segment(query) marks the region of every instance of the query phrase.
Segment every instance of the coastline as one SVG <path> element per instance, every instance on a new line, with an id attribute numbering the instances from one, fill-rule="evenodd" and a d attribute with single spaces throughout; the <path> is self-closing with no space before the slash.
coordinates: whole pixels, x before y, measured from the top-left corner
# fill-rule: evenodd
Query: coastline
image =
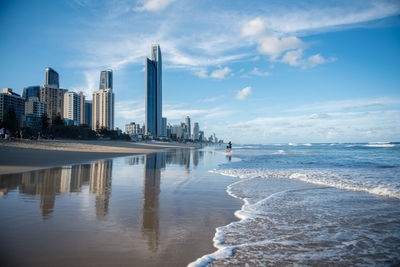
<path id="1" fill-rule="evenodd" d="M 33 141 L 29 140 L 15 141 L 0 140 L 0 174 L 7 174 L 23 172 L 71 164 L 79 164 L 96 160 L 142 154 L 154 153 L 166 149 L 198 147 L 194 144 L 166 143 L 157 142 L 147 143 L 137 143 L 126 141 L 102 140 L 53 140 Z"/>

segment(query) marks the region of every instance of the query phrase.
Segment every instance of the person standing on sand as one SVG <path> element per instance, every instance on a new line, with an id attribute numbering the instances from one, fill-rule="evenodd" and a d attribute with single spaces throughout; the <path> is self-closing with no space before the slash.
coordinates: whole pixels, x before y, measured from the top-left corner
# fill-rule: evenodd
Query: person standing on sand
<path id="1" fill-rule="evenodd" d="M 6 140 L 10 140 L 11 137 L 10 136 L 9 130 L 7 129 L 5 129 L 5 133 L 4 138 Z"/>
<path id="2" fill-rule="evenodd" d="M 3 139 L 4 139 L 5 135 L 5 130 L 3 126 L 0 130 L 0 138 Z"/>

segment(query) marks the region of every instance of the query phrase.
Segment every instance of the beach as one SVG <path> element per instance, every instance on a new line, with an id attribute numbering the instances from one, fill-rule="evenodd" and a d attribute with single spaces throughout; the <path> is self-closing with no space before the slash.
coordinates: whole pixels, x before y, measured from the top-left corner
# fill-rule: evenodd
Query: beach
<path id="1" fill-rule="evenodd" d="M 179 146 L 174 147 L 150 144 L 134 144 L 121 152 L 115 152 L 118 145 L 125 145 L 125 142 L 84 142 L 62 141 L 45 143 L 52 144 L 51 149 L 41 149 L 44 143 L 23 144 L 13 143 L 5 151 L 12 151 L 14 145 L 17 150 L 16 155 L 29 154 L 29 157 L 41 155 L 49 157 L 56 155 L 62 156 L 71 153 L 68 164 L 57 162 L 63 166 L 48 168 L 38 164 L 39 170 L 12 173 L 0 175 L 0 252 L 3 266 L 129 266 L 184 266 L 204 255 L 215 251 L 212 240 L 215 234 L 215 229 L 236 220 L 234 211 L 240 209 L 241 201 L 230 197 L 226 192 L 226 187 L 238 179 L 214 174 L 208 171 L 229 160 L 223 154 L 214 152 L 210 149 L 197 149 Z M 88 155 L 86 159 L 82 154 L 86 155 L 92 153 L 102 158 L 113 156 L 108 159 L 95 160 L 93 155 Z M 97 152 L 81 151 L 75 146 L 91 148 Z M 75 161 L 83 160 L 88 162 L 72 164 L 73 154 L 77 155 Z M 124 154 L 141 153 L 145 154 L 124 156 Z"/>
<path id="2" fill-rule="evenodd" d="M 30 140 L 16 141 L 0 140 L 0 174 L 11 173 L 34 170 L 49 167 L 59 166 L 67 164 L 76 164 L 94 160 L 125 156 L 158 152 L 163 149 L 193 147 L 196 145 L 189 145 L 177 143 L 163 143 L 159 142 L 139 143 L 124 141 L 119 141 L 97 140 L 93 141 L 59 140 Z"/>

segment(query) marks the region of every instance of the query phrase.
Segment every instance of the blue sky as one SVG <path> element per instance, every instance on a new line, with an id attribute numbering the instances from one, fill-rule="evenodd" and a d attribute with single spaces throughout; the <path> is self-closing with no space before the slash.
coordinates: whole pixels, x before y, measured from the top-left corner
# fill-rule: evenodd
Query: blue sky
<path id="1" fill-rule="evenodd" d="M 145 58 L 149 56 L 151 43 L 160 43 L 163 59 L 163 114 L 172 123 L 179 123 L 188 115 L 209 135 L 214 132 L 218 137 L 238 143 L 339 142 L 400 141 L 400 1 L 232 1 L 190 1 L 182 0 L 104 1 L 74 0 L 68 1 L 17 1 L 0 0 L 0 59 L 1 63 L 0 86 L 13 88 L 17 93 L 22 93 L 23 88 L 30 85 L 42 85 L 44 81 L 44 69 L 50 66 L 60 74 L 60 86 L 75 91 L 83 91 L 89 99 L 93 91 L 98 90 L 100 71 L 107 68 L 113 69 L 116 100 L 116 126 L 124 129 L 124 125 L 132 121 L 142 124 L 144 119 Z"/>

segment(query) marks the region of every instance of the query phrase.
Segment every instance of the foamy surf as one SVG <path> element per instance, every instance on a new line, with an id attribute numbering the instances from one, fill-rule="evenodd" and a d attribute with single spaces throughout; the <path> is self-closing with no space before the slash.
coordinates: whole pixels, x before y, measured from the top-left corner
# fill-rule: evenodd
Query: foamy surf
<path id="1" fill-rule="evenodd" d="M 218 251 L 201 257 L 189 266 L 241 266 L 245 264 L 252 266 L 296 265 L 379 265 L 396 264 L 400 257 L 400 182 L 398 161 L 399 151 L 392 147 L 366 147 L 365 144 L 355 144 L 313 145 L 312 148 L 302 145 L 297 146 L 285 145 L 278 152 L 275 145 L 268 146 L 252 147 L 250 151 L 237 150 L 237 156 L 243 160 L 222 165 L 211 172 L 241 179 L 227 188 L 228 194 L 243 201 L 243 207 L 234 214 L 240 220 L 218 228 L 213 242 Z"/>

